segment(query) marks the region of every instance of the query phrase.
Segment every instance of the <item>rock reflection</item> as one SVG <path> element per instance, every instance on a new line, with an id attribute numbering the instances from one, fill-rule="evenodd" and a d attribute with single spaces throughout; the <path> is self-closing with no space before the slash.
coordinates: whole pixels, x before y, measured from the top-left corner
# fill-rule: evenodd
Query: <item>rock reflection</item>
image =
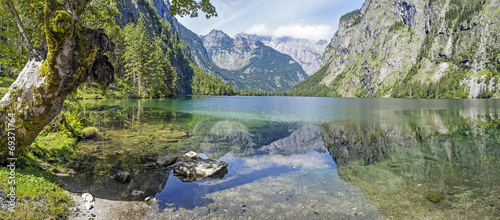
<path id="1" fill-rule="evenodd" d="M 390 111 L 385 114 L 386 121 L 351 121 L 331 122 L 321 126 L 321 133 L 326 146 L 337 164 L 339 176 L 345 180 L 360 187 L 368 201 L 375 205 L 386 218 L 441 218 L 452 219 L 467 218 L 471 219 L 486 218 L 497 218 L 500 214 L 500 204 L 498 197 L 500 179 L 498 173 L 500 169 L 500 122 L 496 114 L 485 113 L 481 115 L 463 117 L 464 112 L 447 110 Z"/>
<path id="2" fill-rule="evenodd" d="M 170 178 L 164 190 L 156 195 L 159 202 L 152 207 L 146 218 L 151 219 L 172 219 L 176 218 L 191 219 L 199 218 L 218 219 L 252 218 L 265 219 L 280 216 L 287 219 L 303 218 L 308 219 L 328 219 L 334 216 L 341 218 L 382 219 L 378 210 L 366 201 L 358 188 L 341 181 L 336 172 L 336 166 L 322 140 L 319 126 L 311 124 L 266 122 L 262 121 L 236 121 L 216 119 L 212 118 L 198 121 L 185 144 L 192 144 L 198 141 L 202 142 L 199 152 L 209 157 L 228 162 L 228 174 L 219 180 L 204 180 L 187 184 L 176 178 Z"/>

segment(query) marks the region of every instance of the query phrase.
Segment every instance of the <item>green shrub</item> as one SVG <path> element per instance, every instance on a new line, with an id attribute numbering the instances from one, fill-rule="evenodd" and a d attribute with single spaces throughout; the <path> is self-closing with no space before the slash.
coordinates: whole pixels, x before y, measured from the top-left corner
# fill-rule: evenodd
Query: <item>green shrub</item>
<path id="1" fill-rule="evenodd" d="M 72 133 L 73 136 L 78 136 L 81 132 L 83 128 L 82 121 L 83 123 L 84 118 L 81 114 L 75 111 L 71 111 L 73 112 L 64 112 L 63 115 L 63 119 L 62 123 L 59 124 L 59 128 L 62 132 L 66 130 Z"/>
<path id="2" fill-rule="evenodd" d="M 84 138 L 92 138 L 97 137 L 98 132 L 98 128 L 94 127 L 88 127 L 84 128 L 81 132 L 81 137 Z"/>

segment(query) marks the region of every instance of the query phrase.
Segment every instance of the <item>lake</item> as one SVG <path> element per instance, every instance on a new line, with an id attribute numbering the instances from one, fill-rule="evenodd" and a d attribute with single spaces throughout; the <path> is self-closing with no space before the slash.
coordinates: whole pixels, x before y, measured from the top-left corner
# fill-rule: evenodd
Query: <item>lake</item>
<path id="1" fill-rule="evenodd" d="M 71 164 L 81 175 L 66 182 L 76 188 L 87 189 L 96 197 L 119 200 L 129 200 L 131 190 L 140 190 L 159 199 L 151 207 L 145 219 L 389 219 L 500 219 L 500 100 L 367 99 L 357 98 L 281 97 L 244 97 L 190 96 L 173 99 L 85 101 L 82 108 L 85 116 L 94 118 L 102 134 L 100 138 L 83 141 L 81 152 Z M 181 155 L 192 150 L 205 157 L 228 162 L 228 173 L 220 179 L 183 182 L 168 170 L 153 167 L 157 157 L 168 155 Z M 109 177 L 121 170 L 129 171 L 133 179 L 128 183 L 121 183 Z"/>

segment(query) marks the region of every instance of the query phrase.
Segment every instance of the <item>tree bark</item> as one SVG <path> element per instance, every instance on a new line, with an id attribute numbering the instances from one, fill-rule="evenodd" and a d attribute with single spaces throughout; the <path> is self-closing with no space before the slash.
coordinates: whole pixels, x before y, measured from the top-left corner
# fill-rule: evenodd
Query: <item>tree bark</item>
<path id="1" fill-rule="evenodd" d="M 46 36 L 46 44 L 35 50 L 31 50 L 28 62 L 0 102 L 0 150 L 0 163 L 4 164 L 7 158 L 17 158 L 27 146 L 31 144 L 37 136 L 60 112 L 67 96 L 77 90 L 78 86 L 87 81 L 95 81 L 105 88 L 114 80 L 113 67 L 104 53 L 114 49 L 114 45 L 109 37 L 101 30 L 88 29 L 79 23 L 78 16 L 89 0 L 67 0 L 63 6 L 55 0 L 46 0 L 44 11 L 44 29 Z M 15 137 L 14 144 L 9 143 L 9 137 Z M 14 150 L 8 147 L 12 145 L 16 146 Z"/>

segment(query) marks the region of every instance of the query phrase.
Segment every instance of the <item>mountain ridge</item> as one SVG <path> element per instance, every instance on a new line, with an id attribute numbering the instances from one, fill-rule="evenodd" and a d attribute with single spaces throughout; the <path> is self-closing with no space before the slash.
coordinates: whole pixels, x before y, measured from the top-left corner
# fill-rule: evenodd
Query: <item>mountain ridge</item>
<path id="1" fill-rule="evenodd" d="M 263 36 L 251 34 L 240 33 L 235 36 L 245 37 L 252 40 L 258 40 L 270 47 L 282 53 L 289 55 L 296 61 L 300 64 L 309 77 L 320 69 L 321 61 L 323 57 L 324 52 L 329 41 L 324 40 L 320 40 L 315 43 L 313 43 L 308 39 L 288 37 L 279 37 Z"/>
<path id="2" fill-rule="evenodd" d="M 289 55 L 283 54 L 265 45 L 259 41 L 250 40 L 240 37 L 231 38 L 222 31 L 214 30 L 208 34 L 201 37 L 183 26 L 179 23 L 180 34 L 181 38 L 189 44 L 189 48 L 191 52 L 191 60 L 194 60 L 200 68 L 216 76 L 224 81 L 232 83 L 236 89 L 243 89 L 247 88 L 264 91 L 283 91 L 288 90 L 308 77 L 300 65 L 293 60 Z"/>
<path id="3" fill-rule="evenodd" d="M 220 68 L 218 74 L 225 80 L 229 81 L 238 89 L 248 88 L 257 90 L 270 91 L 283 91 L 288 90 L 308 77 L 302 67 L 288 55 L 279 52 L 257 40 L 252 40 L 240 36 L 230 37 L 222 31 L 218 30 L 212 30 L 209 34 L 202 36 L 201 40 L 213 62 Z"/>
<path id="4" fill-rule="evenodd" d="M 480 98 L 499 97 L 500 85 L 497 83 L 500 77 L 500 41 L 498 33 L 500 20 L 498 13 L 500 4 L 498 0 L 482 1 L 465 0 L 461 1 L 429 0 L 366 0 L 361 9 L 350 12 L 340 18 L 338 31 L 332 39 L 325 52 L 320 71 L 299 84 L 291 92 L 297 95 L 313 95 L 322 94 L 328 96 L 351 97 L 402 97 L 425 98 Z"/>

